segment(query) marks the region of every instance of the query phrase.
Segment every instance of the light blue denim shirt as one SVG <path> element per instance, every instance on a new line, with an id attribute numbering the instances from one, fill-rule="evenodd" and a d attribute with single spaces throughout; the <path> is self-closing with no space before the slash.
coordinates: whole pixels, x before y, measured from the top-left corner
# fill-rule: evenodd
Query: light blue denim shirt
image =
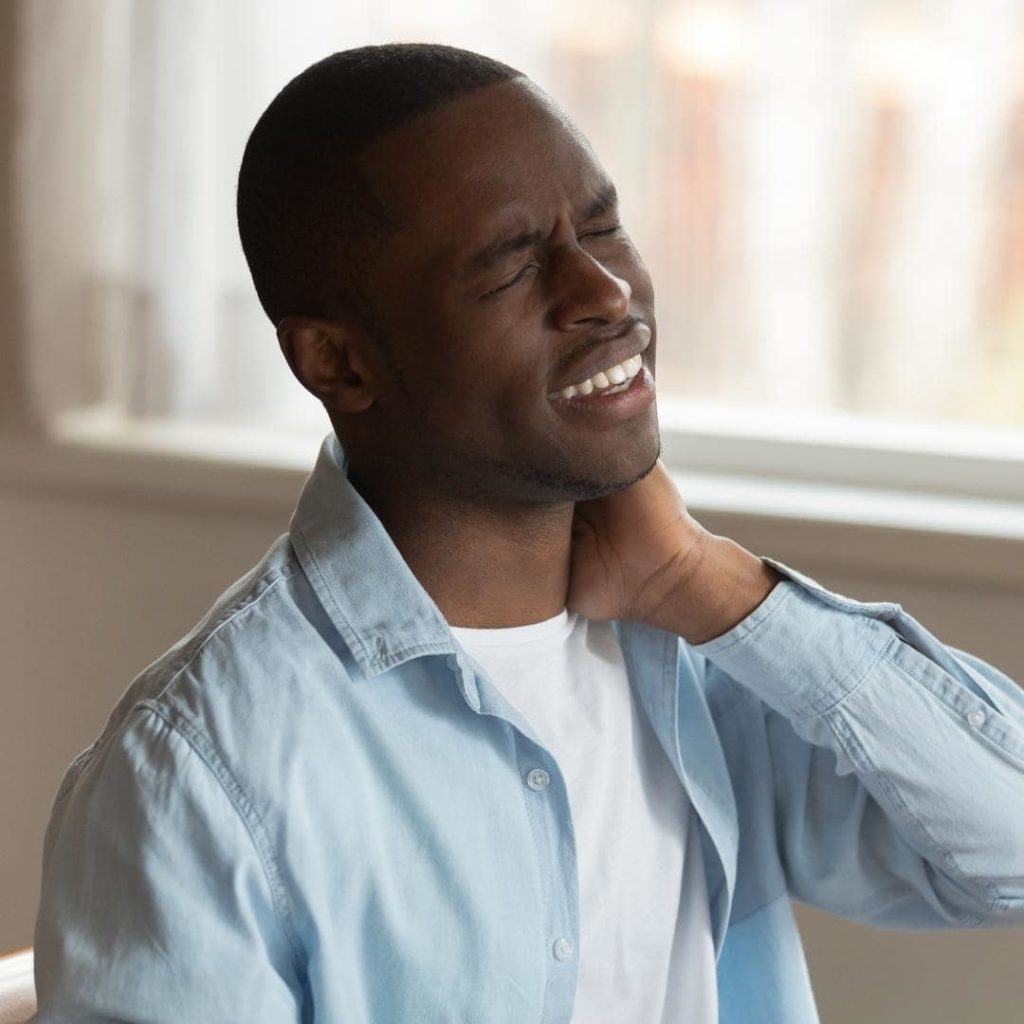
<path id="1" fill-rule="evenodd" d="M 343 452 L 330 434 L 285 535 L 250 573 L 228 590 L 192 632 L 133 682 L 96 742 L 73 762 L 59 790 L 45 844 L 42 897 L 35 939 L 40 1022 L 323 1022 L 335 1024 L 564 1024 L 570 1021 L 580 955 L 576 847 L 564 779 L 555 760 L 454 639 L 444 619 L 346 477 Z M 790 898 L 875 926 L 920 929 L 1024 926 L 1024 692 L 997 669 L 936 639 L 897 604 L 855 602 L 766 557 L 785 577 L 758 608 L 728 633 L 696 647 L 642 624 L 616 623 L 632 686 L 690 799 L 705 859 L 722 1023 L 808 1024 L 818 1018 Z M 526 784 L 538 767 L 550 774 L 546 788 Z"/>

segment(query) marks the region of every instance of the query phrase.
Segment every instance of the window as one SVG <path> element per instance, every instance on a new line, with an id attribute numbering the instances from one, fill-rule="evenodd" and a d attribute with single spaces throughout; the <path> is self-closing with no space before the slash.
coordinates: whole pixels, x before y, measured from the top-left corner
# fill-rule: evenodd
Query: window
<path id="1" fill-rule="evenodd" d="M 489 53 L 527 72 L 574 116 L 620 187 L 625 223 L 652 271 L 658 295 L 660 408 L 670 450 L 685 458 L 687 433 L 715 435 L 719 469 L 752 464 L 752 445 L 775 434 L 781 473 L 826 434 L 878 447 L 900 434 L 903 446 L 989 457 L 975 481 L 992 496 L 1021 497 L 1024 429 L 1024 7 L 1001 0 L 854 0 L 828 5 L 815 0 L 559 0 L 483 6 L 470 0 L 395 0 L 387 5 L 239 0 L 158 4 L 97 0 L 90 5 L 22 4 L 20 81 L 24 119 L 17 152 L 33 389 L 53 415 L 76 411 L 122 423 L 168 421 L 197 428 L 271 426 L 278 434 L 322 434 L 329 426 L 320 407 L 290 376 L 252 288 L 234 224 L 234 182 L 247 134 L 270 99 L 293 74 L 331 50 L 399 38 L 446 42 Z M 850 463 L 823 467 L 848 478 L 861 471 Z"/>

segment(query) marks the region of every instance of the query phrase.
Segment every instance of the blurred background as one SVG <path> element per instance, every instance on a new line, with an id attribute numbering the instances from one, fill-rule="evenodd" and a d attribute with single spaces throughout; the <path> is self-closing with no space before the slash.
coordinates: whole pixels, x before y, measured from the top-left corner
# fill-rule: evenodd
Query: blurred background
<path id="1" fill-rule="evenodd" d="M 14 172 L 20 189 L 16 216 L 24 249 L 30 394 L 43 413 L 83 408 L 126 416 L 322 431 L 327 421 L 287 373 L 252 289 L 236 236 L 233 195 L 242 149 L 253 123 L 282 84 L 330 49 L 395 39 L 443 40 L 497 56 L 529 74 L 573 114 L 620 187 L 626 224 L 659 285 L 660 391 L 678 398 L 1024 428 L 1024 6 L 1017 0 L 530 0 L 504 5 L 461 0 L 392 0 L 388 4 L 324 2 L 40 0 L 21 5 L 18 89 L 22 116 Z"/>
<path id="2" fill-rule="evenodd" d="M 1014 0 L 520 0 L 515 4 L 459 0 L 364 2 L 244 0 L 10 0 L 0 5 L 0 566 L 0 813 L 11 825 L 0 838 L 0 949 L 31 944 L 43 827 L 63 768 L 95 735 L 129 680 L 178 638 L 287 525 L 288 514 L 328 424 L 320 406 L 291 378 L 250 283 L 234 224 L 234 186 L 243 146 L 256 119 L 285 81 L 333 49 L 392 40 L 440 41 L 482 51 L 518 67 L 551 93 L 582 127 L 620 190 L 624 223 L 650 268 L 658 292 L 659 400 L 667 457 L 700 521 L 861 600 L 897 600 L 938 636 L 1024 680 L 1024 100 L 1024 4 Z M 1024 934 L 917 935 L 871 932 L 805 908 L 797 908 L 823 1021 L 1017 1019 Z"/>

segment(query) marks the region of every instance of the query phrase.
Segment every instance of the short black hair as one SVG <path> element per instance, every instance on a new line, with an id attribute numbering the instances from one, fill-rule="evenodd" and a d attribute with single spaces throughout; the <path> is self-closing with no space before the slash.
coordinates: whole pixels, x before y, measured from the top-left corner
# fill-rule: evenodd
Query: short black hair
<path id="1" fill-rule="evenodd" d="M 332 318 L 345 303 L 366 304 L 356 283 L 358 268 L 350 264 L 351 243 L 388 227 L 387 215 L 357 168 L 355 157 L 369 142 L 472 90 L 524 75 L 512 67 L 484 55 L 444 45 L 417 43 L 390 43 L 339 51 L 306 68 L 280 91 L 259 119 L 248 140 L 241 163 L 237 194 L 237 217 L 242 246 L 261 305 L 275 327 L 288 314 Z"/>

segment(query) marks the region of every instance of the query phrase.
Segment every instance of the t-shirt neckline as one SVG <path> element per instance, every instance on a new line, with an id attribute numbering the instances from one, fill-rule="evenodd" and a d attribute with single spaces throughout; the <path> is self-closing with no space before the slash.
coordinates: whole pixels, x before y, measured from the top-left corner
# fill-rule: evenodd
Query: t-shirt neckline
<path id="1" fill-rule="evenodd" d="M 458 641 L 466 646 L 484 647 L 531 643 L 537 641 L 565 636 L 572 630 L 578 616 L 576 612 L 571 612 L 564 607 L 557 615 L 539 622 L 511 627 L 492 628 L 450 627 L 453 634 Z"/>

